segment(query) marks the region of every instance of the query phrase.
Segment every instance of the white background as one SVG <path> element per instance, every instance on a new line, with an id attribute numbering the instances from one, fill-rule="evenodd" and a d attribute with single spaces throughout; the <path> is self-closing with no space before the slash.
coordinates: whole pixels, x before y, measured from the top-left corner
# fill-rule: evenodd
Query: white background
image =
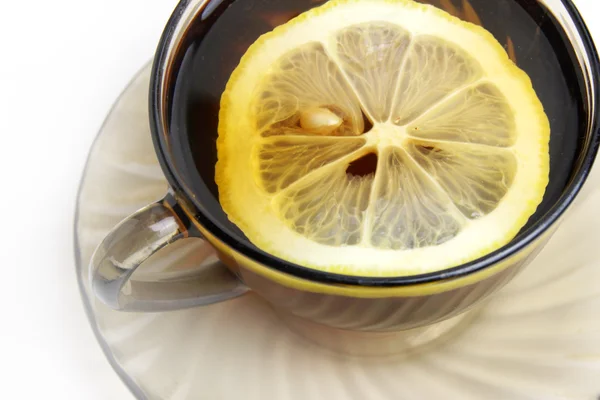
<path id="1" fill-rule="evenodd" d="M 129 80 L 152 55 L 163 27 L 177 0 L 0 0 L 0 172 L 2 191 L 0 198 L 1 223 L 0 308 L 0 399 L 40 399 L 45 398 L 107 400 L 131 399 L 132 397 L 105 360 L 88 325 L 80 300 L 74 273 L 73 244 L 73 217 L 77 187 L 89 148 L 109 108 Z M 596 38 L 600 38 L 600 24 L 592 16 L 600 14 L 599 0 L 575 0 Z"/>

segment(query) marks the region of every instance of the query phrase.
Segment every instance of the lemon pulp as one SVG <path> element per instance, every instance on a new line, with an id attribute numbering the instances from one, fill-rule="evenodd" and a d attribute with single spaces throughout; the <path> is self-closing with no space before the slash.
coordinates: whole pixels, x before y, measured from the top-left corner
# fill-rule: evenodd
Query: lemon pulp
<path id="1" fill-rule="evenodd" d="M 300 16 L 260 38 L 250 48 L 231 77 L 221 100 L 216 178 L 222 206 L 230 218 L 257 247 L 289 261 L 316 269 L 350 275 L 375 276 L 402 276 L 445 269 L 480 257 L 508 243 L 533 213 L 543 198 L 549 175 L 549 122 L 526 74 L 511 62 L 500 44 L 486 30 L 453 17 L 439 9 L 409 0 L 334 0 Z M 373 169 L 359 174 L 351 173 L 350 166 L 367 156 L 377 160 Z"/>

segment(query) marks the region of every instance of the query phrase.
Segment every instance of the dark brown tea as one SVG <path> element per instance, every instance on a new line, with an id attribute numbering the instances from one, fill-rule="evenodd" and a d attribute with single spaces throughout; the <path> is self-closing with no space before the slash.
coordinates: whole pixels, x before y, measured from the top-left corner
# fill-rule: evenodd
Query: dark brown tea
<path id="1" fill-rule="evenodd" d="M 216 145 L 220 99 L 231 74 L 248 48 L 260 36 L 305 11 L 326 2 L 322 0 L 225 0 L 210 2 L 217 7 L 206 20 L 194 22 L 184 43 L 174 70 L 177 75 L 175 87 L 171 95 L 169 122 L 174 156 L 179 158 L 178 165 L 186 165 L 187 175 L 183 179 L 204 198 L 199 199 L 220 222 L 229 229 L 241 234 L 227 219 L 218 202 L 218 190 L 214 180 L 217 157 Z M 568 39 L 561 26 L 538 0 L 423 0 L 420 2 L 434 5 L 462 19 L 485 27 L 505 48 L 511 59 L 528 74 L 549 118 L 551 126 L 550 159 L 550 182 L 543 201 L 525 229 L 543 216 L 561 195 L 570 178 L 585 132 L 583 81 L 576 57 Z"/>

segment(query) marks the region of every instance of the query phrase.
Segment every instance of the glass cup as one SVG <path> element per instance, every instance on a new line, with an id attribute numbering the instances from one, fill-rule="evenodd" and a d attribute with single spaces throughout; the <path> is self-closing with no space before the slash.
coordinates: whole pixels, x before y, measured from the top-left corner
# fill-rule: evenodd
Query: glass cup
<path id="1" fill-rule="evenodd" d="M 377 278 L 334 274 L 311 269 L 282 260 L 256 248 L 227 221 L 224 213 L 196 170 L 183 162 L 182 155 L 192 152 L 174 131 L 169 117 L 173 110 L 174 87 L 186 49 L 192 41 L 209 40 L 210 27 L 222 17 L 232 0 L 182 0 L 176 8 L 161 38 L 153 65 L 150 92 L 150 124 L 157 154 L 170 188 L 164 199 L 139 211 L 114 228 L 97 249 L 90 266 L 93 291 L 99 299 L 114 309 L 128 311 L 164 311 L 211 304 L 231 299 L 252 290 L 270 303 L 283 315 L 339 329 L 373 332 L 401 331 L 428 326 L 458 316 L 481 302 L 506 284 L 536 256 L 557 228 L 562 217 L 577 196 L 591 169 L 600 141 L 597 100 L 600 93 L 597 80 L 600 75 L 598 55 L 583 20 L 570 0 L 538 0 L 553 22 L 551 35 L 565 45 L 563 62 L 572 71 L 579 85 L 580 128 L 564 134 L 577 136 L 572 164 L 553 169 L 554 174 L 564 178 L 560 184 L 550 176 L 554 194 L 548 194 L 528 224 L 511 243 L 481 259 L 442 271 L 414 276 Z M 207 280 L 204 274 L 175 278 L 155 273 L 139 279 L 145 260 L 168 245 L 186 238 L 201 238 L 214 246 L 219 257 L 210 267 L 218 273 L 218 279 Z M 473 9 L 460 11 L 448 1 L 429 0 L 424 2 L 449 9 L 474 23 Z M 509 37 L 505 43 L 509 54 L 526 44 Z M 501 7 L 504 3 L 515 0 L 485 0 Z M 550 154 L 553 161 L 561 158 L 560 152 Z"/>

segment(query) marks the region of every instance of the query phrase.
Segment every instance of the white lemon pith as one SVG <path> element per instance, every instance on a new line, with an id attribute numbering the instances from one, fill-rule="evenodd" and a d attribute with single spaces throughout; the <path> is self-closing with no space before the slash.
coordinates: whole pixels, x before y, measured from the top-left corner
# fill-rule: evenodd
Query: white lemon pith
<path id="1" fill-rule="evenodd" d="M 439 9 L 409 0 L 333 0 L 260 37 L 250 48 L 231 77 L 221 100 L 216 178 L 222 206 L 230 218 L 256 246 L 283 259 L 318 270 L 361 276 L 403 276 L 442 270 L 480 257 L 508 243 L 528 220 L 543 198 L 549 175 L 549 122 L 526 74 L 510 61 L 502 46 L 484 29 L 462 21 Z M 349 165 L 368 155 L 377 157 L 376 168 L 363 174 L 350 174 Z M 363 113 L 373 126 L 367 132 Z"/>

